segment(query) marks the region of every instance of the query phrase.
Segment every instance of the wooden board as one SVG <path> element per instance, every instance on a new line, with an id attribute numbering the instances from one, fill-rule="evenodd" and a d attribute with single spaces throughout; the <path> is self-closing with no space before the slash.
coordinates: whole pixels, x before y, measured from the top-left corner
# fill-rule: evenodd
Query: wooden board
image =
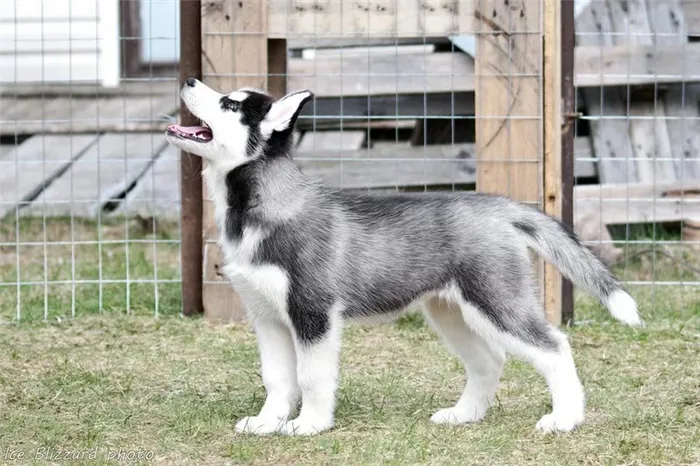
<path id="1" fill-rule="evenodd" d="M 206 84 L 222 92 L 229 92 L 244 86 L 266 89 L 268 68 L 268 2 L 259 2 L 248 0 L 234 2 L 229 0 L 213 0 L 202 4 L 202 63 L 203 79 Z M 203 289 L 204 313 L 207 318 L 218 321 L 239 321 L 245 318 L 244 310 L 237 294 L 232 288 L 228 280 L 219 275 L 220 260 L 218 247 L 216 243 L 220 234 L 213 218 L 213 203 L 204 185 L 203 204 L 204 266 Z M 288 7 L 277 2 L 276 8 Z"/>
<path id="2" fill-rule="evenodd" d="M 685 182 L 675 181 L 655 184 L 643 183 L 595 185 L 586 185 L 576 186 L 574 190 L 575 214 L 575 222 L 579 222 L 590 213 L 596 213 L 603 225 L 648 223 L 677 222 L 687 219 L 693 221 L 700 221 L 700 200 L 697 196 L 700 191 L 700 181 L 694 180 Z M 684 197 L 683 192 L 689 193 Z"/>
<path id="3" fill-rule="evenodd" d="M 328 186 L 347 189 L 385 188 L 394 187 L 411 187 L 431 185 L 474 184 L 476 180 L 476 163 L 473 150 L 474 146 L 470 144 L 412 147 L 401 144 L 396 146 L 381 145 L 368 150 L 364 149 L 360 150 L 299 152 L 295 155 L 295 160 L 302 171 L 307 175 L 321 179 Z"/>
<path id="4" fill-rule="evenodd" d="M 474 115 L 474 93 L 453 93 L 447 92 L 432 94 L 408 94 L 372 96 L 359 96 L 344 98 L 317 98 L 305 105 L 296 126 L 301 129 L 306 129 L 319 126 L 338 128 L 341 119 L 344 123 L 395 122 L 399 120 L 410 120 L 412 125 L 417 118 L 452 117 L 456 115 Z"/>
<path id="5" fill-rule="evenodd" d="M 542 65 L 539 61 L 541 50 L 541 36 L 532 32 L 540 30 L 541 2 L 498 0 L 493 1 L 481 0 L 477 2 L 479 8 L 477 17 L 485 18 L 480 22 L 481 30 L 477 40 L 476 81 L 476 144 L 478 157 L 477 178 L 478 191 L 505 194 L 515 199 L 540 205 L 541 197 L 541 129 L 539 119 L 541 115 L 539 94 Z"/>
<path id="6" fill-rule="evenodd" d="M 124 194 L 151 164 L 154 157 L 164 149 L 166 143 L 163 133 L 149 134 L 106 134 L 98 138 L 61 176 L 57 178 L 29 205 L 21 213 L 28 215 L 66 216 L 72 214 L 79 217 L 95 217 L 109 200 Z"/>
<path id="7" fill-rule="evenodd" d="M 661 181 L 673 178 L 673 162 L 662 160 L 670 158 L 670 145 L 666 123 L 666 117 L 662 96 L 652 94 L 649 99 L 631 98 L 628 103 L 629 120 L 628 124 L 635 160 L 636 176 L 633 180 L 643 182 Z M 652 31 L 647 7 L 646 0 L 610 0 L 611 23 L 614 31 L 613 41 L 617 46 L 652 45 Z"/>
<path id="8" fill-rule="evenodd" d="M 79 135 L 73 136 L 34 136 L 7 153 L 0 155 L 0 218 L 14 210 L 16 206 L 35 197 L 57 176 L 64 172 L 70 165 L 74 159 L 80 157 L 96 142 L 97 137 L 89 135 Z"/>
<path id="9" fill-rule="evenodd" d="M 619 118 L 626 116 L 626 103 L 620 90 L 614 88 L 610 89 L 587 89 L 582 92 L 587 110 L 587 115 L 596 118 L 589 121 L 595 156 L 598 160 L 598 171 L 601 182 L 607 183 L 626 182 L 636 180 L 635 166 L 632 160 L 633 154 L 626 121 Z M 610 9 L 608 1 L 597 1 L 592 3 L 576 19 L 577 46 L 590 46 L 601 51 L 613 45 Z M 583 72 L 580 68 L 575 67 L 575 73 Z M 600 54 L 594 63 L 601 63 Z"/>
<path id="10" fill-rule="evenodd" d="M 675 84 L 665 91 L 663 100 L 665 113 L 670 118 L 666 123 L 668 134 L 670 156 L 673 160 L 665 163 L 672 168 L 671 173 L 665 173 L 663 178 L 656 176 L 656 180 L 677 179 L 687 179 L 700 178 L 700 112 L 698 104 L 698 99 L 700 95 L 700 84 Z M 653 39 L 656 46 L 663 50 L 670 45 L 685 47 L 689 46 L 687 25 L 681 0 L 666 0 L 662 2 L 651 0 L 647 0 L 650 22 L 654 34 Z M 700 63 L 699 57 L 696 63 Z"/>
<path id="11" fill-rule="evenodd" d="M 372 144 L 371 149 L 329 151 L 319 150 L 314 151 L 298 150 L 294 158 L 298 165 L 307 175 L 319 178 L 327 185 L 339 188 L 352 189 L 374 189 L 398 187 L 403 188 L 429 186 L 470 185 L 476 183 L 476 174 L 475 145 L 468 143 L 443 145 L 411 146 L 404 142 L 383 142 Z M 575 177 L 580 178 L 591 178 L 595 176 L 595 165 L 590 161 L 591 155 L 590 139 L 583 137 L 575 139 L 576 156 L 584 159 L 575 163 Z"/>
<path id="12" fill-rule="evenodd" d="M 311 131 L 305 132 L 297 146 L 297 152 L 326 151 L 332 152 L 342 150 L 351 150 L 360 148 L 364 142 L 367 133 L 363 131 Z"/>
<path id="13" fill-rule="evenodd" d="M 346 97 L 355 96 L 428 93 L 461 92 L 469 92 L 474 90 L 474 59 L 465 54 L 448 52 L 432 53 L 427 52 L 398 54 L 366 53 L 357 55 L 351 53 L 312 59 L 291 59 L 289 65 L 288 89 L 292 90 L 303 89 L 311 89 L 317 97 Z"/>
<path id="14" fill-rule="evenodd" d="M 575 87 L 589 87 L 666 84 L 685 82 L 700 82 L 700 43 L 678 44 L 665 44 L 661 47 L 647 44 L 612 45 L 612 36 L 606 36 L 605 41 L 598 47 L 594 33 L 600 31 L 596 25 L 609 25 L 608 17 L 601 16 L 606 10 L 604 2 L 596 1 L 577 18 L 577 46 L 575 50 Z M 659 2 L 655 7 L 659 7 L 665 2 Z"/>
<path id="15" fill-rule="evenodd" d="M 167 120 L 161 115 L 175 115 L 178 104 L 177 94 L 163 96 L 118 97 L 82 98 L 65 97 L 47 98 L 0 98 L 0 120 L 0 135 L 15 134 L 58 133 L 97 133 L 103 131 L 153 131 L 167 126 Z"/>
<path id="16" fill-rule="evenodd" d="M 180 168 L 179 151 L 173 146 L 167 145 L 151 165 L 138 180 L 135 187 L 127 194 L 125 198 L 114 211 L 114 215 L 137 216 L 145 218 L 153 217 L 161 219 L 176 221 L 180 219 Z"/>
<path id="17" fill-rule="evenodd" d="M 543 211 L 554 218 L 562 220 L 564 199 L 563 186 L 562 147 L 562 90 L 561 34 L 561 12 L 559 0 L 545 0 L 543 7 L 544 23 L 543 38 L 542 90 L 543 108 L 543 150 Z M 544 306 L 547 319 L 553 325 L 561 325 L 563 313 L 563 278 L 558 269 L 551 264 L 544 263 Z"/>
<path id="18" fill-rule="evenodd" d="M 682 7 L 684 12 L 688 33 L 696 36 L 700 36 L 700 3 L 696 0 L 681 0 Z"/>
<path id="19" fill-rule="evenodd" d="M 354 1 L 322 0 L 268 0 L 269 7 L 267 20 L 270 37 L 293 39 L 299 37 L 335 38 L 398 37 L 447 36 L 451 34 L 473 32 L 473 0 L 400 0 L 370 0 Z"/>
<path id="20" fill-rule="evenodd" d="M 0 94 L 5 98 L 40 98 L 44 99 L 62 97 L 75 98 L 79 97 L 96 98 L 108 96 L 141 96 L 168 95 L 177 97 L 179 90 L 179 82 L 176 76 L 159 76 L 146 81 L 135 81 L 127 80 L 120 82 L 118 86 L 112 87 L 107 87 L 94 83 L 81 81 L 67 84 L 47 82 L 7 84 L 0 84 Z"/>

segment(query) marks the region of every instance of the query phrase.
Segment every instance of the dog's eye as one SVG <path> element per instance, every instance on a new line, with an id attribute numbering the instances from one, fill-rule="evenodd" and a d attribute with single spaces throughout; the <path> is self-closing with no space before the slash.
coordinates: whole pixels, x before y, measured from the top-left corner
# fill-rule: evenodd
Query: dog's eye
<path id="1" fill-rule="evenodd" d="M 221 101 L 220 101 L 222 109 L 236 112 L 239 110 L 240 106 L 240 102 L 238 101 L 233 100 L 228 97 L 222 97 Z"/>

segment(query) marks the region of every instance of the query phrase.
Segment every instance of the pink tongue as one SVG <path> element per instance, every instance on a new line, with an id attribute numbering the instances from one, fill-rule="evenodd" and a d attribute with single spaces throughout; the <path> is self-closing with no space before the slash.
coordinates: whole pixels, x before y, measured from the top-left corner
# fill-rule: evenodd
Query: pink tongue
<path id="1" fill-rule="evenodd" d="M 210 133 L 210 129 L 204 126 L 188 126 L 172 125 L 171 128 L 177 130 L 178 132 L 185 133 L 191 135 L 196 135 L 201 132 L 206 133 Z"/>

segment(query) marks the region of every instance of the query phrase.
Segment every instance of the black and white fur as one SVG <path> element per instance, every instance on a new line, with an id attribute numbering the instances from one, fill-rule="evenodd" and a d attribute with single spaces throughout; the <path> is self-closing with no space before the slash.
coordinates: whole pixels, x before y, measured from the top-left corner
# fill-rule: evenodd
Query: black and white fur
<path id="1" fill-rule="evenodd" d="M 559 268 L 570 280 L 601 300 L 615 318 L 629 325 L 642 325 L 635 302 L 622 288 L 620 282 L 562 224 L 533 209 L 502 197 L 474 193 L 356 194 L 329 189 L 304 175 L 292 161 L 292 129 L 303 105 L 313 97 L 310 91 L 294 92 L 277 101 L 261 90 L 241 89 L 225 96 L 190 78 L 180 93 L 189 110 L 209 126 L 188 128 L 172 125 L 167 134 L 169 143 L 207 160 L 204 175 L 215 209 L 225 273 L 242 299 L 257 337 L 267 398 L 259 414 L 238 421 L 236 431 L 251 433 L 312 434 L 333 428 L 342 322 L 347 318 L 395 313 L 413 304 L 422 304 L 428 321 L 464 364 L 468 376 L 465 389 L 454 406 L 439 410 L 430 418 L 434 423 L 457 424 L 481 421 L 494 398 L 507 353 L 530 362 L 548 382 L 554 409 L 535 425 L 541 431 L 570 431 L 584 421 L 584 396 L 566 336 L 545 321 L 527 249 L 531 248 Z M 292 417 L 301 398 L 299 416 Z"/>

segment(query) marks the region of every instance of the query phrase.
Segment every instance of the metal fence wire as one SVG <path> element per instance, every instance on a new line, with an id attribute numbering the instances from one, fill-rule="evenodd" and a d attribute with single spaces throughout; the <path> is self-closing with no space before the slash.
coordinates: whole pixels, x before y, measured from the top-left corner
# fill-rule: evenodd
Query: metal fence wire
<path id="1" fill-rule="evenodd" d="M 211 0 L 0 0 L 0 321 L 52 320 L 104 312 L 156 315 L 181 313 L 193 270 L 206 314 L 228 318 L 240 315 L 235 293 L 218 271 L 219 258 L 208 193 L 202 193 L 198 166 L 164 141 L 165 125 L 180 118 L 179 86 L 188 70 L 221 93 L 252 85 L 280 97 L 286 91 L 309 89 L 316 95 L 300 115 L 295 133 L 296 162 L 304 172 L 340 189 L 385 191 L 476 190 L 501 193 L 545 210 L 560 202 L 553 214 L 570 218 L 583 241 L 620 275 L 635 296 L 642 297 L 642 313 L 670 300 L 683 307 L 700 303 L 700 69 L 700 2 L 689 0 L 309 0 Z M 573 76 L 573 108 L 551 113 L 550 81 L 545 37 L 563 48 L 562 77 Z M 571 155 L 553 135 L 570 126 L 574 133 Z M 183 211 L 198 203 L 203 224 L 181 221 Z M 573 21 L 576 48 L 558 34 Z M 181 257 L 200 258 L 197 268 Z M 199 11 L 198 15 L 181 18 L 181 11 Z M 559 7 L 563 18 L 547 15 Z M 573 198 L 565 191 L 573 178 Z"/>

